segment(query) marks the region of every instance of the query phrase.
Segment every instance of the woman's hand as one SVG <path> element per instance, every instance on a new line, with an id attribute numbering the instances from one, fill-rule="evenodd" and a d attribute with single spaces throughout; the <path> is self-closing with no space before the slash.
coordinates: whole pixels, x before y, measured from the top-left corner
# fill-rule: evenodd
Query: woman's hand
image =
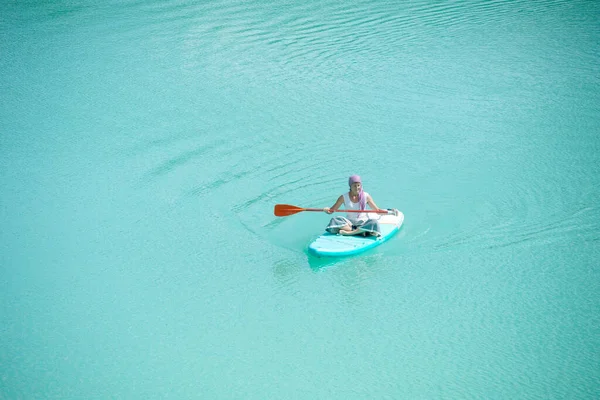
<path id="1" fill-rule="evenodd" d="M 331 214 L 334 212 L 330 209 L 332 208 L 327 207 L 322 209 L 324 210 L 323 211 L 329 214 Z"/>

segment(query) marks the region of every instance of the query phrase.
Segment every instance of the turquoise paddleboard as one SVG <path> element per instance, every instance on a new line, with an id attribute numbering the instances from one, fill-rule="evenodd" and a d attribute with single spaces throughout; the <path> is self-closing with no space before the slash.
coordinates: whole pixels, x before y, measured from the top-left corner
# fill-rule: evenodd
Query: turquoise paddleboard
<path id="1" fill-rule="evenodd" d="M 369 214 L 369 218 L 378 219 L 382 236 L 378 237 L 372 236 L 365 237 L 361 235 L 347 236 L 324 233 L 309 244 L 309 251 L 314 254 L 320 256 L 346 256 L 358 254 L 375 247 L 383 243 L 389 239 L 399 230 L 403 223 L 404 219 L 403 213 L 398 211 L 397 215 L 391 214 Z"/>

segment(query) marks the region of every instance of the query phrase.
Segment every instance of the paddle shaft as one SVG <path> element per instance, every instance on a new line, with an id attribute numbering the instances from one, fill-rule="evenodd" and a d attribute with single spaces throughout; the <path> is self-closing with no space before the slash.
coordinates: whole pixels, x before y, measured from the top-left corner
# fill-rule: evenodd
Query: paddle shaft
<path id="1" fill-rule="evenodd" d="M 318 212 L 324 212 L 324 209 L 320 208 L 304 208 L 292 205 L 284 204 L 276 204 L 274 210 L 274 214 L 277 216 L 287 216 L 295 214 L 301 212 L 305 211 Z M 331 212 L 339 212 L 362 213 L 368 213 L 387 214 L 390 212 L 387 210 L 356 210 L 338 209 Z"/>
<path id="2" fill-rule="evenodd" d="M 370 210 L 352 210 L 342 209 L 338 209 L 331 212 L 340 212 L 361 213 L 371 213 L 388 214 L 388 211 Z M 321 208 L 322 209 L 316 208 L 306 208 L 302 210 L 305 211 L 315 211 L 322 212 L 325 211 Z"/>

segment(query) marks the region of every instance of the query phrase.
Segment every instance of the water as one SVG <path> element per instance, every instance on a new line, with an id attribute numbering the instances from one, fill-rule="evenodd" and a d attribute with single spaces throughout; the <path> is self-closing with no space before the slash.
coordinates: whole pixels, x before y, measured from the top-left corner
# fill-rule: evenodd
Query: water
<path id="1" fill-rule="evenodd" d="M 224 2 L 5 2 L 0 13 L 0 308 L 0 399 L 210 398 L 405 399 L 455 398 L 592 399 L 600 397 L 599 351 L 600 161 L 600 4 L 592 1 L 540 1 Z M 329 207 L 346 188 L 347 177 L 357 172 L 379 206 L 400 208 L 406 215 L 405 226 L 393 240 L 362 256 L 340 260 L 316 259 L 306 249 L 328 221 L 327 215 L 307 212 L 280 219 L 272 215 L 274 204 L 287 203 L 307 207 Z"/>

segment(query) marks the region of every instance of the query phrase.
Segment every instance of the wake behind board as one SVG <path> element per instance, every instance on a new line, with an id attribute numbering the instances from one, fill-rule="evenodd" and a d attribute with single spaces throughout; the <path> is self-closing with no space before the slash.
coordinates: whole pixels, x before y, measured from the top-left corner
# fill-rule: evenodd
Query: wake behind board
<path id="1" fill-rule="evenodd" d="M 336 235 L 325 232 L 308 245 L 309 251 L 314 254 L 320 256 L 346 256 L 358 254 L 380 245 L 391 238 L 399 230 L 402 225 L 404 220 L 404 216 L 402 212 L 398 212 L 398 215 L 388 214 L 383 215 L 370 213 L 368 218 L 378 219 L 381 232 L 381 237 L 369 236 L 365 237 L 360 235 L 350 236 Z"/>

